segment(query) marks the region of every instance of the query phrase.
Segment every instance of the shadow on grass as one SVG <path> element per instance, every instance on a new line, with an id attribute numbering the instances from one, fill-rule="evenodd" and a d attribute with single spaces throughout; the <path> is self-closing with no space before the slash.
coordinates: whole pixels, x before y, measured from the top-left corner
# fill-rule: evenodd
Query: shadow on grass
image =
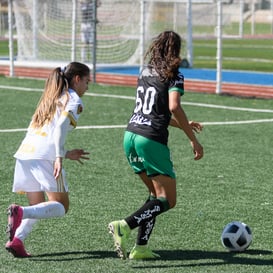
<path id="1" fill-rule="evenodd" d="M 132 267 L 141 269 L 148 268 L 190 267 L 199 266 L 216 266 L 228 264 L 241 265 L 271 266 L 273 265 L 273 259 L 266 259 L 264 256 L 273 254 L 271 251 L 250 249 L 242 253 L 209 251 L 193 250 L 163 250 L 155 251 L 162 257 L 157 260 L 162 262 L 161 264 L 155 263 L 155 260 L 148 260 L 144 263 L 138 264 L 132 264 Z M 32 256 L 31 260 L 36 261 L 68 261 L 75 260 L 98 259 L 112 258 L 119 259 L 114 251 L 68 251 L 66 252 L 44 253 L 44 254 Z M 169 264 L 163 265 L 164 261 L 183 261 L 183 264 Z"/>
<path id="2" fill-rule="evenodd" d="M 160 261 L 183 261 L 186 263 L 180 264 L 165 265 L 155 264 L 148 264 L 153 260 L 147 260 L 145 264 L 137 265 L 133 265 L 132 267 L 137 269 L 154 268 L 184 267 L 207 266 L 215 266 L 231 264 L 238 265 L 245 265 L 268 266 L 273 266 L 273 259 L 265 259 L 264 255 L 270 255 L 273 253 L 271 251 L 263 250 L 258 250 L 252 249 L 241 253 L 229 252 L 202 251 L 200 250 L 174 250 L 158 251 L 154 251 L 161 256 Z"/>
<path id="3" fill-rule="evenodd" d="M 37 261 L 69 261 L 76 260 L 95 259 L 116 258 L 117 256 L 115 252 L 113 251 L 68 251 L 64 252 L 60 252 L 46 253 L 38 255 L 33 255 L 30 260 Z"/>

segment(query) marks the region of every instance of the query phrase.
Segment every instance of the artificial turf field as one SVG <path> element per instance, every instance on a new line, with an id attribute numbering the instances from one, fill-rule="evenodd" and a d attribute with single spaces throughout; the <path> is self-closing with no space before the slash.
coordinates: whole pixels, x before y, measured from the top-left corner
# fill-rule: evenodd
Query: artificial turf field
<path id="1" fill-rule="evenodd" d="M 29 259 L 14 259 L 4 248 L 6 241 L 5 229 L 7 218 L 5 210 L 9 204 L 15 202 L 27 206 L 26 197 L 11 193 L 14 165 L 13 156 L 21 141 L 40 96 L 45 81 L 14 79 L 0 77 L 0 107 L 1 111 L 0 146 L 1 157 L 0 166 L 1 190 L 0 202 L 1 250 L 0 249 L 1 273 L 58 273 L 117 272 L 122 273 L 141 272 L 145 273 L 164 272 L 179 272 L 192 273 L 219 272 L 236 273 L 273 272 L 273 225 L 272 150 L 273 115 L 272 100 L 252 99 L 193 93 L 186 93 L 182 99 L 182 104 L 189 118 L 204 123 L 204 130 L 198 137 L 204 147 L 205 157 L 195 163 L 189 142 L 179 129 L 170 128 L 169 144 L 177 175 L 177 207 L 159 216 L 150 241 L 150 247 L 161 255 L 161 259 L 150 261 L 123 261 L 116 257 L 111 236 L 108 233 L 107 226 L 109 222 L 127 216 L 145 201 L 147 194 L 138 177 L 133 174 L 123 153 L 122 144 L 124 129 L 134 105 L 134 88 L 108 86 L 90 85 L 89 91 L 83 98 L 85 108 L 76 129 L 68 136 L 66 149 L 83 148 L 90 151 L 90 160 L 81 165 L 72 161 L 64 161 L 70 188 L 70 210 L 64 218 L 40 221 L 25 242 L 26 249 L 34 256 Z M 223 227 L 229 222 L 234 220 L 243 221 L 251 227 L 253 234 L 253 242 L 247 251 L 242 253 L 229 253 L 221 245 L 220 237 Z M 128 250 L 133 246 L 137 231 L 133 231 L 129 243 Z"/>

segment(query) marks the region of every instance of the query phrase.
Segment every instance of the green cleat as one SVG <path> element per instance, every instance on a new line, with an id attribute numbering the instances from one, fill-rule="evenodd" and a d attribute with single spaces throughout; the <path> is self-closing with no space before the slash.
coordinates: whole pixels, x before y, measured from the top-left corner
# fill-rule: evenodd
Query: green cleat
<path id="1" fill-rule="evenodd" d="M 144 259 L 153 259 L 160 258 L 160 255 L 156 253 L 151 250 L 145 245 L 135 245 L 133 249 L 131 251 L 129 255 L 129 259 L 137 260 Z"/>
<path id="2" fill-rule="evenodd" d="M 112 234 L 114 240 L 116 251 L 118 255 L 121 259 L 125 259 L 127 258 L 126 245 L 130 232 L 131 231 L 128 225 L 125 221 L 126 220 L 122 220 L 118 221 L 114 221 L 112 222 L 108 225 L 109 233 Z"/>

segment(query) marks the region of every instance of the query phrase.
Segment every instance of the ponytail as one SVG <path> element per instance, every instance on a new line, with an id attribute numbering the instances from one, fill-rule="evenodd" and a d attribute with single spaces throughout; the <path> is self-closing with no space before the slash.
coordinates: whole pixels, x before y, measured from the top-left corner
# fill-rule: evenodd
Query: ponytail
<path id="1" fill-rule="evenodd" d="M 90 71 L 89 67 L 84 64 L 76 62 L 71 62 L 68 66 L 63 68 L 59 67 L 55 68 L 50 74 L 46 82 L 44 90 L 32 119 L 32 127 L 36 128 L 40 128 L 45 124 L 50 122 L 53 118 L 57 107 L 65 108 L 69 98 L 68 89 L 72 86 L 74 77 L 77 75 L 81 77 L 90 75 Z M 61 102 L 59 100 L 64 91 L 67 98 Z"/>

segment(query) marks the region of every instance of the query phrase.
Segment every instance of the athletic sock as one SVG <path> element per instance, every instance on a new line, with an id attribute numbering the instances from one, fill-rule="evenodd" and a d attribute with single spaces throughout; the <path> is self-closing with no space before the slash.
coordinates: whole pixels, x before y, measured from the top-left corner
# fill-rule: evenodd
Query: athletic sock
<path id="1" fill-rule="evenodd" d="M 136 243 L 138 245 L 147 245 L 148 243 L 148 241 L 152 233 L 155 223 L 156 218 L 153 218 L 148 221 L 144 222 L 141 226 L 139 226 Z"/>
<path id="2" fill-rule="evenodd" d="M 29 218 L 34 219 L 44 219 L 56 217 L 61 217 L 65 215 L 65 209 L 63 205 L 59 202 L 55 201 L 47 201 L 49 202 L 45 202 L 37 204 L 32 206 L 22 207 L 23 209 L 23 219 Z"/>
<path id="3" fill-rule="evenodd" d="M 40 220 L 36 219 L 31 219 L 27 218 L 29 219 L 23 219 L 20 225 L 17 229 L 15 233 L 15 237 L 19 238 L 22 242 L 23 242 L 28 235 L 32 230 L 34 225 Z"/>
<path id="4" fill-rule="evenodd" d="M 133 229 L 139 226 L 140 226 L 147 221 L 149 221 L 153 218 L 154 218 L 158 215 L 166 211 L 169 206 L 168 207 L 168 202 L 165 198 L 161 198 L 159 199 L 151 200 L 143 205 L 142 207 L 130 216 L 125 219 L 125 220 L 131 229 Z"/>
<path id="5" fill-rule="evenodd" d="M 154 227 L 156 218 L 153 218 L 148 221 L 144 222 L 143 224 L 139 226 L 138 231 L 137 239 L 136 241 L 136 245 L 147 245 L 149 238 L 152 232 L 153 228 Z M 151 200 L 155 200 L 156 198 L 155 196 L 151 195 L 150 195 L 146 201 L 145 204 Z"/>

